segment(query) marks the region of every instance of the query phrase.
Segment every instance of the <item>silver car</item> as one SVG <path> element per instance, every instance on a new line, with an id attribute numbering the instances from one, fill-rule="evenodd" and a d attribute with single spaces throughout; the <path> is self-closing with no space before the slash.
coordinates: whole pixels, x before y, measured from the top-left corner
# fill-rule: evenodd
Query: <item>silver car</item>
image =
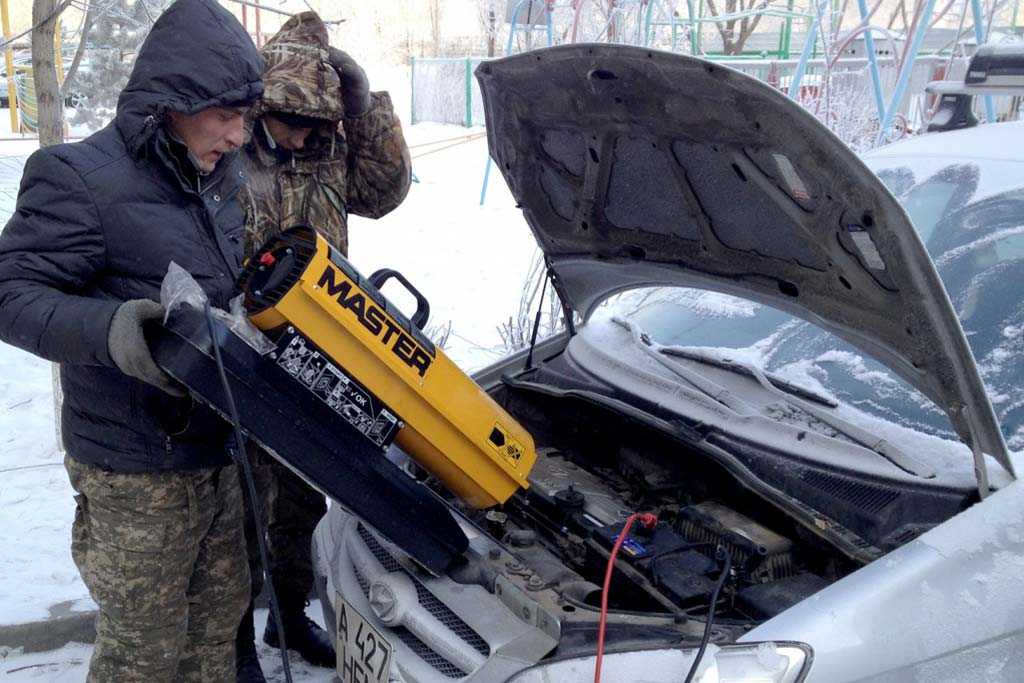
<path id="1" fill-rule="evenodd" d="M 406 470 L 444 498 L 470 540 L 469 551 L 444 574 L 430 574 L 364 520 L 333 505 L 315 534 L 313 553 L 325 617 L 337 639 L 342 681 L 592 681 L 598 664 L 605 681 L 1024 681 L 1024 592 L 1024 501 L 1005 439 L 1021 445 L 1021 364 L 1024 180 L 1019 123 L 935 135 L 881 149 L 862 161 L 800 107 L 762 83 L 702 60 L 627 47 L 571 45 L 486 63 L 477 71 L 486 105 L 490 149 L 546 256 L 551 279 L 566 309 L 569 331 L 477 374 L 479 383 L 532 433 L 540 451 L 528 487 L 497 510 L 468 510 L 407 461 Z M 629 531 L 622 530 L 635 513 L 652 513 Z M 993 393 L 987 394 L 972 347 Z"/>

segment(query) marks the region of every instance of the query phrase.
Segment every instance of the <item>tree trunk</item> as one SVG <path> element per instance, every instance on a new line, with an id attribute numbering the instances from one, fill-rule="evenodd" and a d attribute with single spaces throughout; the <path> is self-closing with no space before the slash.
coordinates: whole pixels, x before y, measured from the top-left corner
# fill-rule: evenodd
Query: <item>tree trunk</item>
<path id="1" fill-rule="evenodd" d="M 609 15 L 607 34 L 607 42 L 612 43 L 616 42 L 617 23 L 616 16 L 616 0 L 609 0 L 608 5 L 608 17 Z"/>
<path id="2" fill-rule="evenodd" d="M 442 48 L 441 43 L 442 25 L 441 27 L 443 7 L 442 6 L 442 0 L 429 0 L 428 10 L 431 38 L 433 45 L 432 56 L 440 56 Z"/>
<path id="3" fill-rule="evenodd" d="M 55 29 L 57 16 L 58 0 L 33 0 L 32 22 L 36 27 L 32 34 L 31 47 L 33 70 L 33 77 L 37 100 L 39 147 L 63 143 L 63 103 L 55 65 Z"/>
<path id="4" fill-rule="evenodd" d="M 488 9 L 488 27 L 487 31 L 488 35 L 488 44 L 487 51 L 488 57 L 494 57 L 496 50 L 496 33 L 497 29 L 496 24 L 496 16 L 493 1 Z"/>

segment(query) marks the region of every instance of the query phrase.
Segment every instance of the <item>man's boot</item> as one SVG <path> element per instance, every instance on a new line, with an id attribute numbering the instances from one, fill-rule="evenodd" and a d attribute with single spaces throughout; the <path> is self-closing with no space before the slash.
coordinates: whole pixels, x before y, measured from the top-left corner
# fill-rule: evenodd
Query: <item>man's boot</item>
<path id="1" fill-rule="evenodd" d="M 253 603 L 250 602 L 249 607 L 243 618 L 236 635 L 236 677 L 237 683 L 267 683 L 259 662 L 256 648 L 253 615 Z"/>
<path id="2" fill-rule="evenodd" d="M 333 669 L 336 665 L 335 649 L 327 632 L 305 615 L 306 601 L 283 591 L 280 594 L 280 608 L 287 647 L 291 651 L 295 651 L 308 662 L 316 666 Z M 277 648 L 279 643 L 277 626 L 271 613 L 263 635 L 263 641 L 268 645 Z"/>

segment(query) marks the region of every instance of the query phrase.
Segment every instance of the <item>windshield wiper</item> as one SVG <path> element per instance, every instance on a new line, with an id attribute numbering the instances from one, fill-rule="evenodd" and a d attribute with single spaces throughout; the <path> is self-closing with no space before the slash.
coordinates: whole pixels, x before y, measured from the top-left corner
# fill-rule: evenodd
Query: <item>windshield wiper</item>
<path id="1" fill-rule="evenodd" d="M 630 332 L 636 346 L 671 372 L 739 415 L 765 417 L 763 413 L 698 371 L 669 360 L 664 356 L 675 356 L 751 377 L 768 393 L 836 430 L 858 445 L 879 454 L 894 465 L 911 474 L 924 478 L 934 478 L 936 474 L 933 468 L 909 456 L 892 443 L 825 410 L 821 405 L 831 408 L 839 407 L 837 402 L 776 377 L 775 381 L 754 364 L 731 360 L 718 359 L 696 350 L 677 347 L 656 347 L 649 337 L 634 323 L 615 317 L 611 321 Z"/>
<path id="2" fill-rule="evenodd" d="M 749 363 L 739 362 L 726 358 L 719 358 L 696 349 L 680 347 L 664 347 L 657 350 L 664 355 L 679 357 L 746 375 L 757 380 L 757 374 Z M 786 380 L 768 371 L 759 370 L 771 385 L 778 389 L 803 399 L 815 402 L 830 408 L 838 407 L 838 402 L 831 398 Z"/>

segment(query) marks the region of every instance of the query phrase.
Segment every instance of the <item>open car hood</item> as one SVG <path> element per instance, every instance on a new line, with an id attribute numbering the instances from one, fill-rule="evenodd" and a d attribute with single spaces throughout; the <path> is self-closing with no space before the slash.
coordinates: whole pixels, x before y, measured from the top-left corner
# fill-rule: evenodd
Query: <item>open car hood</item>
<path id="1" fill-rule="evenodd" d="M 960 437 L 972 448 L 982 495 L 988 488 L 982 453 L 990 455 L 1013 475 L 1006 446 L 956 314 L 922 244 L 901 206 L 857 156 L 809 113 L 775 89 L 741 73 L 697 58 L 625 46 L 575 45 L 536 51 L 481 64 L 476 73 L 483 95 L 490 153 L 502 172 L 548 260 L 553 282 L 565 305 L 585 317 L 607 296 L 634 287 L 656 285 L 697 287 L 739 296 L 778 308 L 820 325 L 888 366 L 945 410 Z"/>

